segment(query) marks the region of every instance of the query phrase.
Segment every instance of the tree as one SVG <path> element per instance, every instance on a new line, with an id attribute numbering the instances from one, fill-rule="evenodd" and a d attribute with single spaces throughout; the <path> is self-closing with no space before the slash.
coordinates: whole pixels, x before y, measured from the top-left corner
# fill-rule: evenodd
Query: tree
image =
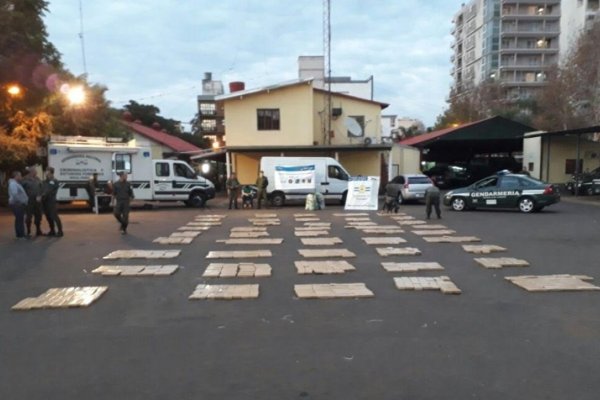
<path id="1" fill-rule="evenodd" d="M 189 143 L 201 148 L 211 148 L 211 142 L 205 138 L 191 134 L 183 133 L 181 129 L 181 122 L 176 120 L 165 118 L 159 115 L 160 109 L 153 105 L 141 104 L 131 99 L 128 104 L 123 107 L 126 111 L 130 113 L 130 118 L 134 121 L 139 120 L 142 124 L 146 126 L 158 128 Z"/>
<path id="2" fill-rule="evenodd" d="M 504 89 L 500 82 L 493 80 L 489 80 L 483 82 L 467 91 L 459 94 L 450 92 L 449 106 L 442 114 L 438 116 L 434 128 L 435 130 L 447 128 L 454 125 L 467 123 L 496 116 L 501 116 L 526 124 L 531 124 L 532 114 L 536 108 L 535 100 L 531 99 L 508 100 Z"/>
<path id="3" fill-rule="evenodd" d="M 584 30 L 576 42 L 574 47 L 561 67 L 556 67 L 548 73 L 548 84 L 543 92 L 538 97 L 539 111 L 535 122 L 540 129 L 549 130 L 564 130 L 596 125 L 600 125 L 600 45 L 600 23 L 595 23 L 588 30 Z"/>
<path id="4" fill-rule="evenodd" d="M 152 126 L 155 124 L 159 124 L 161 128 L 166 130 L 169 134 L 181 133 L 181 125 L 180 121 L 163 117 L 159 115 L 160 109 L 153 105 L 140 104 L 133 100 L 130 100 L 128 104 L 123 107 L 123 108 L 130 113 L 133 120 L 139 120 L 144 126 Z"/>

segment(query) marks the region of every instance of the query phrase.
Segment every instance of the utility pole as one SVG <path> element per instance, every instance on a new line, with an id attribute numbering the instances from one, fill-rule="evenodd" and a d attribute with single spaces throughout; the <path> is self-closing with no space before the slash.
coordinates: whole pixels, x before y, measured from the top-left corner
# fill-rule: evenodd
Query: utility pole
<path id="1" fill-rule="evenodd" d="M 83 14 L 82 0 L 79 0 L 79 6 L 80 26 L 80 30 L 79 35 L 81 46 L 82 55 L 83 67 L 84 73 L 87 79 L 87 68 L 85 50 L 84 35 Z"/>
<path id="2" fill-rule="evenodd" d="M 332 107 L 331 84 L 331 0 L 323 0 L 323 44 L 325 76 L 327 92 L 325 102 L 325 108 L 324 113 L 325 117 L 324 121 L 324 144 L 331 144 L 332 118 Z"/>

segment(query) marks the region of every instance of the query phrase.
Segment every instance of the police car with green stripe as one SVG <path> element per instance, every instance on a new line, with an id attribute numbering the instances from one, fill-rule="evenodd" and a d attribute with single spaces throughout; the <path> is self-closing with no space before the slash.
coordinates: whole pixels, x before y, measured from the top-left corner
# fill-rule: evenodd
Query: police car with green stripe
<path id="1" fill-rule="evenodd" d="M 448 192 L 444 195 L 443 204 L 457 211 L 480 208 L 516 208 L 525 213 L 540 211 L 545 207 L 560 201 L 560 194 L 557 188 L 552 185 L 522 174 L 514 174 L 507 171 L 502 171 L 495 175 L 487 177 L 467 187 L 456 189 Z"/>

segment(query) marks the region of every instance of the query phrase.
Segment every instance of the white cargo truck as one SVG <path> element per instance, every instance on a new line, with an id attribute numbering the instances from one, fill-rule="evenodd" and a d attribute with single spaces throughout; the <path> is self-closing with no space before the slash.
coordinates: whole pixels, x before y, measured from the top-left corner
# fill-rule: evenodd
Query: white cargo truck
<path id="1" fill-rule="evenodd" d="M 88 189 L 89 180 L 94 172 L 98 174 L 99 188 L 104 189 L 109 181 L 115 181 L 121 172 L 127 172 L 136 200 L 159 201 L 181 201 L 191 207 L 202 207 L 207 200 L 215 197 L 215 189 L 213 183 L 197 174 L 185 161 L 166 159 L 152 159 L 151 148 L 142 146 L 136 146 L 133 141 L 125 143 L 117 139 L 107 138 L 52 136 L 48 146 L 48 165 L 55 168 L 55 175 L 60 184 L 57 196 L 57 201 L 66 202 L 78 200 L 89 200 Z"/>
<path id="2" fill-rule="evenodd" d="M 307 194 L 312 193 L 320 193 L 324 196 L 325 200 L 338 200 L 343 204 L 345 203 L 350 175 L 338 161 L 329 157 L 262 157 L 260 161 L 260 170 L 262 170 L 269 181 L 267 188 L 267 193 L 269 198 L 274 206 L 280 206 L 284 204 L 286 200 L 305 200 Z M 293 184 L 289 186 L 278 184 L 276 170 L 290 170 L 296 167 L 297 171 L 305 167 L 309 168 L 314 165 L 314 181 L 300 189 L 292 188 Z"/>

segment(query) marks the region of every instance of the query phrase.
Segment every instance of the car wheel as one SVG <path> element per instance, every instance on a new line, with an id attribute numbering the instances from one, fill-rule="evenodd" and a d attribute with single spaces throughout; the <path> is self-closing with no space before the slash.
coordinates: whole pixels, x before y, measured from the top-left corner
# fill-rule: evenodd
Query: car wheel
<path id="1" fill-rule="evenodd" d="M 404 203 L 404 199 L 401 192 L 399 192 L 397 198 L 397 204 L 399 204 L 399 205 Z"/>
<path id="2" fill-rule="evenodd" d="M 206 201 L 204 194 L 197 192 L 195 192 L 190 195 L 189 200 L 185 203 L 190 207 L 200 208 L 205 205 Z"/>
<path id="3" fill-rule="evenodd" d="M 466 208 L 466 203 L 464 199 L 460 197 L 454 197 L 451 202 L 451 206 L 454 211 L 464 211 Z"/>
<path id="4" fill-rule="evenodd" d="M 532 198 L 526 197 L 525 197 L 520 199 L 518 204 L 519 208 L 520 211 L 524 213 L 530 213 L 534 211 L 536 207 L 535 203 Z"/>
<path id="5" fill-rule="evenodd" d="M 276 207 L 281 207 L 283 206 L 285 202 L 285 198 L 283 194 L 281 193 L 276 193 L 272 195 L 271 200 L 271 204 Z"/>
<path id="6" fill-rule="evenodd" d="M 593 187 L 590 186 L 585 189 L 585 194 L 589 196 L 595 195 L 594 194 L 594 192 Z"/>
<path id="7" fill-rule="evenodd" d="M 347 191 L 345 191 L 342 196 L 341 201 L 341 205 L 345 205 L 347 196 Z"/>

